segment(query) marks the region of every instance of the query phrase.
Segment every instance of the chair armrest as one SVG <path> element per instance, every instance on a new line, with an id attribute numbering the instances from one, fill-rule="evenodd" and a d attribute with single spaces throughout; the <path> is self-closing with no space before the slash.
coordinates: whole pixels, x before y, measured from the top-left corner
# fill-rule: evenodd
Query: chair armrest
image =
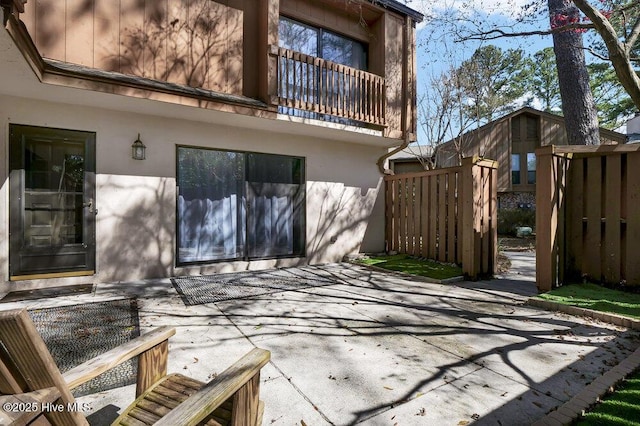
<path id="1" fill-rule="evenodd" d="M 157 426 L 196 425 L 228 399 L 259 373 L 261 368 L 270 360 L 270 351 L 255 348 L 239 360 L 205 385 L 198 391 L 172 410 L 155 424 Z"/>
<path id="2" fill-rule="evenodd" d="M 70 389 L 73 389 L 86 382 L 96 377 L 114 367 L 142 353 L 167 340 L 175 334 L 175 328 L 167 326 L 163 326 L 155 329 L 81 364 L 64 373 L 63 377 Z"/>
<path id="3" fill-rule="evenodd" d="M 61 395 L 59 390 L 55 387 L 51 387 L 26 393 L 7 395 L 0 395 L 0 405 L 3 409 L 0 412 L 0 424 L 23 425 L 27 425 L 32 420 L 41 414 L 43 404 L 47 403 L 51 403 L 57 400 Z M 11 404 L 16 404 L 16 407 L 21 409 L 8 410 L 6 404 L 11 408 Z"/>

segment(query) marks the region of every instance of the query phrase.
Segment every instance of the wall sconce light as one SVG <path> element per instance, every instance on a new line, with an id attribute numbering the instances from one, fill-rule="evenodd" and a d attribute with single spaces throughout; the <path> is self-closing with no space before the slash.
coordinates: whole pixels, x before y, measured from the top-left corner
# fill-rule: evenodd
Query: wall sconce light
<path id="1" fill-rule="evenodd" d="M 140 139 L 140 134 L 138 134 L 138 136 L 134 143 L 132 145 L 132 158 L 136 160 L 143 160 L 147 157 L 145 155 L 146 147 L 142 142 Z"/>

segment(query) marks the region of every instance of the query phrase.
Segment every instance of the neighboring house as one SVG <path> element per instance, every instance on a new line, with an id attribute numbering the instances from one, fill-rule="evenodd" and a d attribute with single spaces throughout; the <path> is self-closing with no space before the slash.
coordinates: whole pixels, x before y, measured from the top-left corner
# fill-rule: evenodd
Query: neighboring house
<path id="1" fill-rule="evenodd" d="M 412 144 L 408 147 L 392 155 L 388 158 L 389 164 L 389 168 L 394 174 L 409 173 L 422 172 L 429 169 L 435 163 L 435 159 L 432 154 L 433 150 L 431 146 L 417 146 Z"/>
<path id="2" fill-rule="evenodd" d="M 423 16 L 394 0 L 358 1 L 330 0 L 122 0 L 118 2 L 91 0 L 2 0 L 6 31 L 0 31 L 0 114 L 2 118 L 0 146 L 5 155 L 0 167 L 3 183 L 0 190 L 0 291 L 75 284 L 221 272 L 339 261 L 349 253 L 384 250 L 384 208 L 381 176 L 378 165 L 391 148 L 416 139 L 415 90 L 415 25 Z M 133 159 L 145 148 L 144 160 Z"/>
<path id="3" fill-rule="evenodd" d="M 637 112 L 634 117 L 627 121 L 626 128 L 627 139 L 627 143 L 640 143 L 640 112 Z"/>
<path id="4" fill-rule="evenodd" d="M 476 155 L 498 161 L 498 180 L 497 185 L 499 208 L 511 209 L 520 207 L 531 208 L 535 206 L 536 163 L 535 150 L 543 145 L 567 145 L 564 117 L 525 107 L 474 130 L 464 134 L 456 141 L 449 141 L 440 146 L 437 152 L 437 167 L 446 167 L 458 165 L 460 153 L 464 157 Z M 625 143 L 626 135 L 601 128 L 600 137 L 603 144 Z"/>

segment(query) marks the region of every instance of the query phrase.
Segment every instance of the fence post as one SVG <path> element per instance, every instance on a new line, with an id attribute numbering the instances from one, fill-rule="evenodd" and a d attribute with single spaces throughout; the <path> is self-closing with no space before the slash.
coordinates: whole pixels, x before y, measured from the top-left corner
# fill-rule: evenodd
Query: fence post
<path id="1" fill-rule="evenodd" d="M 462 267 L 464 275 L 472 279 L 477 279 L 482 274 L 493 274 L 497 259 L 497 195 L 496 191 L 497 175 L 497 162 L 490 160 L 482 160 L 475 156 L 462 159 L 462 183 L 461 187 L 462 203 Z"/>
<path id="2" fill-rule="evenodd" d="M 477 206 L 481 205 L 481 192 L 479 189 L 480 177 L 480 169 L 473 166 L 478 159 L 477 156 L 462 158 L 462 242 L 463 246 L 462 263 L 463 272 L 465 276 L 474 279 L 479 275 L 480 262 L 479 255 L 481 245 L 480 234 L 480 224 L 481 218 Z"/>
<path id="3" fill-rule="evenodd" d="M 536 200 L 536 281 L 539 292 L 546 292 L 557 286 L 558 278 L 558 262 L 560 233 L 564 228 L 564 224 L 560 223 L 559 219 L 564 208 L 563 199 L 567 176 L 565 172 L 566 166 L 565 162 L 570 160 L 571 156 L 567 154 L 560 154 L 555 152 L 555 146 L 547 146 L 536 150 L 537 167 Z"/>

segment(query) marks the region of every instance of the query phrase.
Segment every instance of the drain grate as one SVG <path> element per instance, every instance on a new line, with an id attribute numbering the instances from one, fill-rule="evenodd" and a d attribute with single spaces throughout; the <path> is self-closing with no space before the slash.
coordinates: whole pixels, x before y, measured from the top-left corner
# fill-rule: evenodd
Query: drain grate
<path id="1" fill-rule="evenodd" d="M 137 305 L 135 298 L 68 306 L 30 310 L 29 314 L 62 373 L 92 358 L 131 340 L 140 335 Z M 135 383 L 137 364 L 134 358 L 80 386 L 72 392 L 77 397 Z"/>
<path id="2" fill-rule="evenodd" d="M 336 284 L 335 278 L 328 277 L 313 270 L 306 270 L 302 268 L 286 268 L 274 270 L 242 272 L 201 276 L 189 276 L 172 278 L 172 282 L 178 292 L 181 296 L 185 305 L 196 305 L 250 297 L 279 292 Z"/>

